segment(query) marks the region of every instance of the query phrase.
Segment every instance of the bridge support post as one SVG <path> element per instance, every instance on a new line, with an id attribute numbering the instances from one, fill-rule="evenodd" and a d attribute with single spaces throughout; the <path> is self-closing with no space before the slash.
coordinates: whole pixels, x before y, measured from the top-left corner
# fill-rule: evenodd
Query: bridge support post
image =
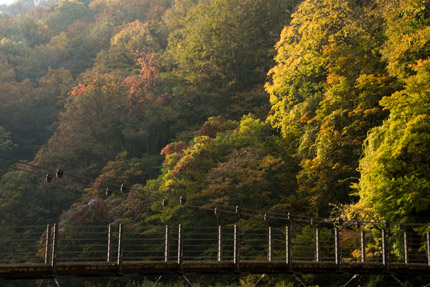
<path id="1" fill-rule="evenodd" d="M 239 234 L 239 229 L 238 225 L 234 225 L 234 250 L 233 254 L 234 258 L 232 259 L 234 260 L 235 272 L 239 272 Z"/>
<path id="2" fill-rule="evenodd" d="M 428 232 L 426 233 L 427 245 L 427 258 L 428 264 L 430 267 L 430 232 Z"/>
<path id="3" fill-rule="evenodd" d="M 387 222 L 385 222 L 385 225 L 383 229 L 382 230 L 382 259 L 384 268 L 387 269 L 388 267 L 388 259 L 389 261 L 388 250 L 387 238 L 388 226 L 389 226 Z"/>
<path id="4" fill-rule="evenodd" d="M 286 227 L 286 263 L 289 267 L 289 269 L 292 269 L 292 263 L 291 258 L 292 260 L 291 247 L 291 224 L 289 221 Z"/>
<path id="5" fill-rule="evenodd" d="M 339 234 L 339 228 L 337 227 L 334 228 L 335 240 L 335 262 L 338 268 L 340 267 L 341 261 L 340 241 Z"/>
<path id="6" fill-rule="evenodd" d="M 222 243 L 223 239 L 222 227 L 220 226 L 218 226 L 218 248 L 217 257 L 217 261 L 222 261 L 223 259 L 223 247 Z"/>
<path id="7" fill-rule="evenodd" d="M 51 261 L 51 266 L 53 274 L 55 275 L 56 271 L 57 255 L 58 236 L 58 224 L 54 224 L 54 228 L 52 238 L 52 242 Z"/>
<path id="8" fill-rule="evenodd" d="M 272 229 L 270 225 L 268 228 L 268 261 L 271 262 L 272 260 L 272 246 L 273 242 Z"/>
<path id="9" fill-rule="evenodd" d="M 164 260 L 165 262 L 169 261 L 170 245 L 169 231 L 169 227 L 167 224 L 165 227 L 165 241 L 164 256 Z"/>
<path id="10" fill-rule="evenodd" d="M 181 224 L 179 224 L 178 229 L 178 260 L 179 272 L 183 273 L 183 229 Z"/>
<path id="11" fill-rule="evenodd" d="M 117 257 L 118 273 L 121 274 L 123 273 L 122 265 L 123 261 L 123 228 L 122 224 L 119 224 L 118 231 L 118 252 Z"/>
<path id="12" fill-rule="evenodd" d="M 45 264 L 49 264 L 49 258 L 50 252 L 49 254 L 50 248 L 51 230 L 50 226 L 51 225 L 47 224 L 46 231 L 45 249 L 45 257 L 44 262 Z"/>
<path id="13" fill-rule="evenodd" d="M 110 223 L 108 226 L 108 234 L 107 251 L 107 262 L 111 262 L 112 256 L 112 226 Z"/>
<path id="14" fill-rule="evenodd" d="M 409 257 L 408 246 L 408 242 L 407 231 L 404 231 L 403 234 L 404 251 L 404 263 L 407 264 L 409 263 Z"/>
<path id="15" fill-rule="evenodd" d="M 366 251 L 365 234 L 365 230 L 362 230 L 360 231 L 361 235 L 361 262 L 364 263 L 366 259 Z"/>
<path id="16" fill-rule="evenodd" d="M 318 226 L 316 226 L 315 233 L 315 258 L 316 262 L 320 262 L 320 231 Z"/>

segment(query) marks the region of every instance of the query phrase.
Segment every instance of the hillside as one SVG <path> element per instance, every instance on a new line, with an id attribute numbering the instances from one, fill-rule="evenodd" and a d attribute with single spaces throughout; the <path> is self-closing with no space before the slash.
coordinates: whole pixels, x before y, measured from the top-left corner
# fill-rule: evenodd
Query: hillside
<path id="1" fill-rule="evenodd" d="M 98 0 L 32 1 L 23 0 L 0 10 L 0 26 L 0 210 L 2 224 L 31 225 L 60 222 L 65 225 L 123 223 L 136 226 L 153 226 L 186 222 L 199 227 L 214 223 L 202 210 L 184 210 L 174 205 L 162 209 L 161 200 L 177 201 L 180 196 L 207 208 L 236 206 L 266 212 L 290 213 L 302 216 L 393 222 L 430 222 L 430 194 L 430 4 L 425 0 L 375 1 L 333 0 L 280 1 L 276 0 Z M 46 173 L 54 176 L 57 169 L 64 171 L 64 177 L 46 183 Z M 239 221 L 246 226 L 255 225 L 260 215 Z M 237 222 L 236 215 L 222 219 L 228 224 Z M 121 183 L 128 187 L 128 194 L 120 193 Z M 96 213 L 89 201 L 99 204 Z M 114 193 L 106 197 L 106 188 Z"/>

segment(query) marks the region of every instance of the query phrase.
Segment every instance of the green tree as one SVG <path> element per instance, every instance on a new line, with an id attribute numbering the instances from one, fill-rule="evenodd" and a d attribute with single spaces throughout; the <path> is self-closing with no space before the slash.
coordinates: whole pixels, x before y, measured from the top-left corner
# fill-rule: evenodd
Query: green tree
<path id="1" fill-rule="evenodd" d="M 282 1 L 249 1 L 217 0 L 215 1 L 180 1 L 166 17 L 166 23 L 173 26 L 169 39 L 166 57 L 167 62 L 173 69 L 173 74 L 178 80 L 174 95 L 187 104 L 189 110 L 195 110 L 200 116 L 198 123 L 208 116 L 221 115 L 231 118 L 239 119 L 242 115 L 251 112 L 258 112 L 262 118 L 267 111 L 266 96 L 261 87 L 272 61 L 272 48 L 284 24 L 288 22 L 289 11 L 294 7 L 294 3 Z"/>
<path id="2" fill-rule="evenodd" d="M 382 21 L 365 1 L 329 0 L 305 1 L 300 5 L 289 26 L 285 27 L 276 48 L 278 53 L 276 59 L 277 65 L 269 71 L 270 80 L 266 85 L 266 89 L 270 94 L 271 109 L 267 120 L 287 138 L 296 138 L 296 154 L 301 160 L 302 170 L 298 173 L 299 193 L 310 202 L 314 212 L 327 215 L 330 209 L 328 204 L 348 202 L 351 191 L 351 183 L 356 182 L 359 175 L 356 170 L 362 151 L 362 143 L 369 129 L 381 122 L 385 115 L 378 103 L 382 96 L 390 94 L 393 90 L 392 79 L 386 75 L 379 51 L 383 41 L 381 26 Z"/>
<path id="3" fill-rule="evenodd" d="M 6 131 L 3 127 L 0 126 L 0 152 L 2 152 L 2 153 L 6 151 L 12 147 L 13 143 L 10 138 L 10 133 Z"/>
<path id="4" fill-rule="evenodd" d="M 238 204 L 245 208 L 281 211 L 287 208 L 299 208 L 294 195 L 295 187 L 295 174 L 297 170 L 297 163 L 285 151 L 286 141 L 274 135 L 269 126 L 252 116 L 244 116 L 239 124 L 217 117 L 210 118 L 202 127 L 199 134 L 189 143 L 181 142 L 173 143 L 165 147 L 161 152 L 165 157 L 162 173 L 157 180 L 148 182 L 145 190 L 155 198 L 166 198 L 173 202 L 171 207 L 160 210 L 160 203 L 155 200 L 154 209 L 155 214 L 150 220 L 158 219 L 164 222 L 191 222 L 195 225 L 215 224 L 215 216 L 208 216 L 207 211 L 201 211 L 193 209 L 184 209 L 174 203 L 182 196 L 186 196 L 191 205 L 195 202 L 208 208 L 230 206 Z M 236 216 L 227 215 L 224 219 L 226 223 L 231 223 L 237 220 Z"/>
<path id="5" fill-rule="evenodd" d="M 110 45 L 108 50 L 100 52 L 97 57 L 97 61 L 95 65 L 97 70 L 101 72 L 110 72 L 114 71 L 126 76 L 137 71 L 139 67 L 136 55 L 136 53 L 142 53 L 149 54 L 157 52 L 160 50 L 160 45 L 157 40 L 152 35 L 148 24 L 145 24 L 139 21 L 135 21 L 126 25 L 110 39 Z"/>
<path id="6" fill-rule="evenodd" d="M 56 5 L 48 7 L 50 13 L 47 13 L 47 17 L 43 20 L 48 26 L 50 30 L 54 35 L 58 34 L 63 31 L 66 31 L 68 27 L 78 20 L 85 21 L 90 19 L 91 14 L 90 10 L 86 7 L 84 3 L 76 0 L 62 0 Z"/>
<path id="7" fill-rule="evenodd" d="M 426 211 L 429 207 L 430 197 L 428 190 L 429 184 L 429 108 L 429 55 L 427 35 L 430 35 L 429 18 L 430 5 L 425 1 L 410 0 L 399 2 L 399 5 L 389 6 L 384 9 L 384 16 L 387 20 L 387 27 L 386 31 L 387 39 L 382 53 L 388 62 L 388 70 L 403 85 L 402 89 L 382 99 L 381 103 L 390 113 L 389 117 L 382 125 L 371 130 L 365 143 L 365 155 L 360 162 L 360 168 L 361 176 L 358 188 L 360 201 L 351 209 L 363 217 L 376 217 L 388 220 L 399 221 L 410 221 L 427 222 L 429 218 Z"/>
<path id="8" fill-rule="evenodd" d="M 382 103 L 384 107 L 390 110 L 390 115 L 383 125 L 372 130 L 367 139 L 366 144 L 365 157 L 361 160 L 360 167 L 361 174 L 360 187 L 361 208 L 370 207 L 377 216 L 388 220 L 399 221 L 412 221 L 425 222 L 429 219 L 427 210 L 430 206 L 430 195 L 429 191 L 430 181 L 429 173 L 430 159 L 429 135 L 430 131 L 430 94 L 428 93 L 430 76 L 430 60 L 424 60 L 417 63 L 414 68 L 417 74 L 405 79 L 406 85 L 405 89 L 383 99 Z"/>

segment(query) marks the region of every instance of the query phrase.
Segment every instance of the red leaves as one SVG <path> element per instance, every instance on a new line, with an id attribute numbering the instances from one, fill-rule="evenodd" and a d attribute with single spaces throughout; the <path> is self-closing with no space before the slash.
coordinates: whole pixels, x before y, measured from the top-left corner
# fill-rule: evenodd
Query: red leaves
<path id="1" fill-rule="evenodd" d="M 207 136 L 211 138 L 215 138 L 217 134 L 217 133 L 222 131 L 236 128 L 236 124 L 231 121 L 227 120 L 221 116 L 217 116 L 215 117 L 210 117 L 202 126 L 200 130 L 200 135 L 203 136 Z"/>
<path id="2" fill-rule="evenodd" d="M 166 164 L 167 163 L 169 159 L 168 160 L 169 155 L 173 154 L 177 154 L 179 158 L 178 159 L 178 160 L 184 156 L 185 155 L 184 151 L 190 147 L 186 142 L 176 142 L 171 144 L 170 144 L 165 147 L 161 150 L 160 155 L 164 156 L 165 159 L 164 164 Z"/>
<path id="3" fill-rule="evenodd" d="M 73 96 L 73 97 L 77 97 L 77 96 L 82 94 L 85 93 L 85 92 L 87 88 L 84 84 L 81 83 L 79 84 L 73 88 L 73 89 L 69 94 Z"/>
<path id="4" fill-rule="evenodd" d="M 149 54 L 139 53 L 137 50 L 131 53 L 133 53 L 140 67 L 140 71 L 138 76 L 130 76 L 125 78 L 123 82 L 129 88 L 128 99 L 129 99 L 128 104 L 130 112 L 135 112 L 142 116 L 144 115 L 148 108 L 152 103 L 161 103 L 166 95 L 166 94 L 157 95 L 156 83 L 159 71 L 154 62 L 154 53 Z"/>

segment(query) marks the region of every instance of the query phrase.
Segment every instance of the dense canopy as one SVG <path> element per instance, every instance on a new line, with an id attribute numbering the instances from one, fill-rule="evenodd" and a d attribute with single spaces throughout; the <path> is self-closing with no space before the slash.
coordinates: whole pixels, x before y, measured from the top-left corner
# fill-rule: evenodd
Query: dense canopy
<path id="1" fill-rule="evenodd" d="M 425 223 L 430 221 L 430 6 L 427 0 L 288 0 L 92 0 L 37 1 L 19 0 L 10 6 L 0 5 L 0 224 L 28 225 L 59 221 L 65 228 L 81 225 L 120 223 L 157 229 L 162 225 L 182 223 L 204 226 L 214 224 L 214 217 L 206 215 L 209 208 L 239 206 L 262 212 L 293 213 L 301 216 Z M 161 199 L 177 201 L 180 195 L 207 209 L 186 210 L 173 204 L 162 208 Z M 232 215 L 221 218 L 223 225 L 239 223 L 246 227 L 261 225 L 259 215 L 246 219 Z M 64 178 L 45 183 L 46 173 L 60 168 L 66 172 Z M 291 282 L 277 281 L 275 286 L 293 286 Z M 128 187 L 129 193 L 119 193 L 120 184 Z M 247 279 L 231 286 L 249 286 Z M 202 278 L 203 286 L 218 286 Z M 417 236 L 429 230 L 415 229 Z M 309 231 L 298 236 L 306 241 Z M 375 279 L 368 284 L 378 284 Z"/>

